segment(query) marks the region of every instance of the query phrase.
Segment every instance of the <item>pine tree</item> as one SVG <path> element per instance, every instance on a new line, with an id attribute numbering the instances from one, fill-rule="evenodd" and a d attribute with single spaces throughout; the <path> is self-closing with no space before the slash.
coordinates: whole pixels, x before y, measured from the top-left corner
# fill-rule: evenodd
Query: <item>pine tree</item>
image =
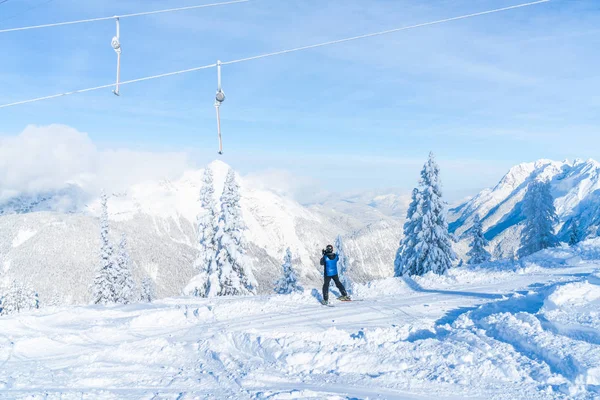
<path id="1" fill-rule="evenodd" d="M 94 304 L 105 304 L 116 303 L 119 296 L 117 285 L 117 270 L 116 263 L 114 259 L 114 251 L 109 239 L 109 234 L 108 213 L 107 204 L 108 200 L 107 195 L 103 192 L 101 196 L 101 202 L 102 210 L 100 218 L 101 252 L 101 262 L 92 287 L 92 300 Z"/>
<path id="2" fill-rule="evenodd" d="M 335 242 L 335 248 L 339 257 L 338 266 L 339 277 L 341 282 L 346 289 L 348 293 L 352 293 L 353 282 L 351 280 L 349 276 L 350 263 L 347 255 L 346 254 L 345 247 L 341 235 L 337 235 Z"/>
<path id="3" fill-rule="evenodd" d="M 130 257 L 127 248 L 127 239 L 125 234 L 123 233 L 119 244 L 115 267 L 116 267 L 116 281 L 115 285 L 117 294 L 115 300 L 118 304 L 128 304 L 134 301 L 136 290 L 130 267 L 131 263 Z"/>
<path id="4" fill-rule="evenodd" d="M 291 250 L 287 248 L 286 252 L 282 266 L 282 276 L 275 284 L 275 292 L 279 294 L 290 294 L 296 292 L 303 292 L 304 289 L 298 284 L 297 277 L 294 271 L 292 263 L 292 255 Z"/>
<path id="5" fill-rule="evenodd" d="M 257 284 L 252 272 L 252 262 L 246 255 L 247 245 L 243 234 L 245 228 L 241 213 L 239 187 L 236 181 L 234 171 L 229 169 L 221 198 L 221 214 L 219 220 L 219 226 L 216 236 L 218 245 L 216 257 L 216 267 L 219 273 L 220 290 L 217 295 L 223 296 L 256 294 Z"/>
<path id="6" fill-rule="evenodd" d="M 439 168 L 431 152 L 429 158 L 422 170 L 421 175 L 419 194 L 413 217 L 410 221 L 413 228 L 407 240 L 415 243 L 413 251 L 409 251 L 406 258 L 402 257 L 404 264 L 403 272 L 412 275 L 423 275 L 431 271 L 440 275 L 444 274 L 452 265 L 452 261 L 457 258 L 452 248 L 446 217 L 446 208 L 442 198 Z"/>
<path id="7" fill-rule="evenodd" d="M 156 290 L 154 281 L 149 277 L 145 277 L 142 281 L 140 287 L 140 301 L 149 303 L 153 301 L 156 297 Z"/>
<path id="8" fill-rule="evenodd" d="M 39 308 L 39 301 L 38 294 L 28 285 L 19 283 L 15 280 L 13 281 L 6 294 L 2 299 L 0 315 L 8 315 Z"/>
<path id="9" fill-rule="evenodd" d="M 546 182 L 535 181 L 529 184 L 528 190 L 523 199 L 522 211 L 525 218 L 521 241 L 521 247 L 518 252 L 519 257 L 523 257 L 544 249 L 558 245 L 558 241 L 554 234 L 554 225 L 558 220 L 553 202 L 553 198 L 550 192 L 550 184 Z"/>
<path id="10" fill-rule="evenodd" d="M 189 294 L 201 297 L 209 297 L 218 295 L 220 291 L 219 272 L 215 261 L 217 247 L 216 234 L 218 230 L 218 221 L 217 208 L 214 193 L 213 173 L 208 166 L 204 171 L 202 187 L 200 191 L 200 201 L 203 211 L 202 215 L 198 217 L 197 224 L 197 228 L 198 234 L 197 238 L 198 254 L 194 264 L 194 269 L 199 272 L 190 282 L 184 290 L 185 294 Z"/>
<path id="11" fill-rule="evenodd" d="M 573 219 L 571 222 L 569 244 L 569 246 L 574 246 L 580 242 L 585 239 L 585 235 L 580 226 L 577 220 Z"/>
<path id="12" fill-rule="evenodd" d="M 394 266 L 394 275 L 397 277 L 404 275 L 405 267 L 413 259 L 414 251 L 417 241 L 417 227 L 421 225 L 422 220 L 422 216 L 420 208 L 420 202 L 421 198 L 418 188 L 413 188 L 412 197 L 407 213 L 407 217 L 403 227 L 403 231 L 404 235 L 400 242 L 396 255 Z"/>
<path id="13" fill-rule="evenodd" d="M 475 214 L 472 230 L 473 241 L 471 243 L 471 250 L 467 254 L 470 258 L 467 264 L 480 264 L 485 262 L 489 262 L 491 258 L 490 254 L 485 248 L 489 243 L 485 238 L 483 233 L 483 229 L 482 222 L 478 214 Z"/>

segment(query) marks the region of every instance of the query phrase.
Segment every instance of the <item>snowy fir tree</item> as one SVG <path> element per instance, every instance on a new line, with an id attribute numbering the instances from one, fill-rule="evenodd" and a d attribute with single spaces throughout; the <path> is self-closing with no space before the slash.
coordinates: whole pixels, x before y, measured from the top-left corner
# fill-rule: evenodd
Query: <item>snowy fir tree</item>
<path id="1" fill-rule="evenodd" d="M 116 275 L 115 273 L 116 281 L 115 285 L 117 293 L 115 301 L 120 304 L 128 304 L 134 301 L 136 292 L 135 283 L 132 276 L 131 269 L 131 262 L 129 254 L 127 250 L 127 239 L 125 234 L 123 233 L 120 240 L 116 259 Z"/>
<path id="2" fill-rule="evenodd" d="M 498 242 L 494 248 L 492 255 L 495 260 L 499 260 L 503 259 L 504 255 L 504 252 L 502 248 L 502 241 L 500 242 Z"/>
<path id="3" fill-rule="evenodd" d="M 92 286 L 92 302 L 95 304 L 107 304 L 116 303 L 120 295 L 117 285 L 117 268 L 114 254 L 114 250 L 109 240 L 109 235 L 108 212 L 107 206 L 108 198 L 104 191 L 101 196 L 101 203 L 102 209 L 100 219 L 100 225 L 101 247 L 100 251 L 101 261 Z"/>
<path id="4" fill-rule="evenodd" d="M 445 273 L 452 265 L 452 261 L 456 259 L 452 246 L 446 218 L 446 208 L 442 198 L 439 166 L 435 160 L 432 152 L 422 170 L 418 193 L 413 192 L 413 199 L 414 205 L 410 211 L 412 215 L 405 224 L 406 234 L 401 247 L 402 271 L 396 275 L 409 274 L 407 275 L 423 275 L 431 271 L 440 275 Z"/>
<path id="5" fill-rule="evenodd" d="M 335 242 L 335 248 L 339 257 L 338 266 L 338 271 L 340 280 L 343 285 L 350 294 L 352 293 L 353 282 L 351 280 L 349 276 L 350 262 L 345 250 L 344 244 L 341 235 L 337 235 Z"/>
<path id="6" fill-rule="evenodd" d="M 578 244 L 580 242 L 585 239 L 585 235 L 580 226 L 577 220 L 573 219 L 571 222 L 570 233 L 569 242 L 569 246 L 574 246 Z"/>
<path id="7" fill-rule="evenodd" d="M 200 201 L 203 212 L 197 219 L 197 245 L 198 251 L 196 259 L 194 263 L 194 268 L 198 273 L 189 283 L 183 292 L 200 297 L 207 297 L 216 296 L 221 291 L 219 280 L 219 272 L 216 265 L 216 252 L 217 248 L 216 235 L 218 228 L 218 222 L 217 207 L 215 199 L 213 174 L 211 169 L 208 166 L 204 171 L 202 186 L 200 192 Z"/>
<path id="8" fill-rule="evenodd" d="M 521 247 L 518 252 L 518 257 L 523 257 L 544 249 L 558 245 L 558 241 L 554 234 L 554 225 L 558 220 L 555 209 L 552 196 L 550 192 L 550 184 L 546 182 L 535 181 L 529 184 L 528 190 L 524 197 L 522 209 L 525 220 L 521 240 Z"/>
<path id="9" fill-rule="evenodd" d="M 153 280 L 149 277 L 145 277 L 142 281 L 140 285 L 140 301 L 143 302 L 149 303 L 156 299 L 156 293 L 155 284 Z"/>
<path id="10" fill-rule="evenodd" d="M 39 308 L 39 302 L 38 295 L 32 288 L 25 284 L 21 284 L 15 280 L 8 289 L 6 295 L 2 298 L 0 314 L 3 315 L 8 315 Z"/>
<path id="11" fill-rule="evenodd" d="M 484 248 L 489 244 L 484 236 L 482 222 L 478 214 L 475 214 L 474 221 L 472 229 L 472 233 L 473 239 L 470 246 L 470 250 L 467 254 L 470 258 L 467 264 L 479 264 L 490 261 L 491 257 L 490 253 Z"/>
<path id="12" fill-rule="evenodd" d="M 217 245 L 216 266 L 218 273 L 220 289 L 216 294 L 221 296 L 238 295 L 255 295 L 258 286 L 252 272 L 252 262 L 246 255 L 247 249 L 247 244 L 244 237 L 245 228 L 241 213 L 239 186 L 236 181 L 234 172 L 231 168 L 227 175 L 221 199 L 221 214 L 219 220 L 219 226 L 216 236 Z M 211 288 L 210 295 L 214 293 Z"/>
<path id="13" fill-rule="evenodd" d="M 421 197 L 418 189 L 414 187 L 412 194 L 411 202 L 408 208 L 406 222 L 404 223 L 403 230 L 404 234 L 397 251 L 394 266 L 394 275 L 398 277 L 403 275 L 405 266 L 407 265 L 410 260 L 413 260 L 414 250 L 416 243 L 417 236 L 416 231 L 417 226 L 421 226 L 421 218 L 420 201 Z"/>
<path id="14" fill-rule="evenodd" d="M 296 292 L 303 292 L 304 289 L 298 284 L 296 273 L 294 271 L 292 263 L 292 255 L 291 250 L 287 247 L 286 253 L 284 257 L 284 261 L 282 265 L 282 276 L 275 284 L 275 292 L 279 294 L 290 294 Z"/>

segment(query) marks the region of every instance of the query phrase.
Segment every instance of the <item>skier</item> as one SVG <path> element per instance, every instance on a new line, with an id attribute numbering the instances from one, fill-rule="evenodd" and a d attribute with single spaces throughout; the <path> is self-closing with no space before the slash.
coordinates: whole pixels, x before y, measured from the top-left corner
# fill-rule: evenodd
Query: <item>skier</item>
<path id="1" fill-rule="evenodd" d="M 323 256 L 320 261 L 320 263 L 324 268 L 324 274 L 323 297 L 322 304 L 327 306 L 328 302 L 329 287 L 332 279 L 342 295 L 337 300 L 346 301 L 352 300 L 348 296 L 346 291 L 339 279 L 337 267 L 337 263 L 339 259 L 338 255 L 335 253 L 332 245 L 327 245 L 326 249 L 322 251 Z"/>

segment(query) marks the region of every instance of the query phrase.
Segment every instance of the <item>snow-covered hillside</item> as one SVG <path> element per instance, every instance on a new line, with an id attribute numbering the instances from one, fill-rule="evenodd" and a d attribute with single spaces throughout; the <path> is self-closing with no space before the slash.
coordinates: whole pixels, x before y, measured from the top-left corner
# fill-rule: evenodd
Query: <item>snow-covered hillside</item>
<path id="1" fill-rule="evenodd" d="M 237 297 L 206 299 L 173 297 L 150 304 L 122 306 L 55 307 L 0 318 L 0 398 L 15 399 L 257 399 L 521 399 L 597 399 L 600 385 L 600 281 L 595 272 L 600 266 L 600 240 L 584 242 L 579 247 L 547 250 L 514 264 L 505 261 L 478 267 L 452 269 L 446 276 L 429 275 L 414 279 L 387 278 L 354 287 L 354 296 L 361 301 L 321 306 L 308 289 L 304 295 Z"/>
<path id="2" fill-rule="evenodd" d="M 557 232 L 561 240 L 568 241 L 570 222 L 577 220 L 581 228 L 590 235 L 596 233 L 600 224 L 600 190 L 600 164 L 592 159 L 586 161 L 578 160 L 561 162 L 546 160 L 520 164 L 512 168 L 494 188 L 484 190 L 466 202 L 449 211 L 450 230 L 460 236 L 465 237 L 472 225 L 475 214 L 479 214 L 483 222 L 486 238 L 490 239 L 492 249 L 496 248 L 495 255 L 499 257 L 510 257 L 519 246 L 520 240 L 520 223 L 523 219 L 521 208 L 521 202 L 527 190 L 528 184 L 534 180 L 550 180 L 552 194 L 555 199 L 555 206 L 560 220 Z M 465 242 L 458 246 L 460 252 L 465 253 Z"/>
<path id="3" fill-rule="evenodd" d="M 248 228 L 246 234 L 250 244 L 250 255 L 254 258 L 255 274 L 263 294 L 272 290 L 272 283 L 278 276 L 285 249 L 291 247 L 301 281 L 307 283 L 315 282 L 322 276 L 318 261 L 321 249 L 333 241 L 338 234 L 345 235 L 350 259 L 359 266 L 355 278 L 361 280 L 390 276 L 393 269 L 393 258 L 401 232 L 400 221 L 381 212 L 374 205 L 356 204 L 353 210 L 341 210 L 325 205 L 305 207 L 293 200 L 238 177 L 241 184 L 241 201 L 243 217 Z M 66 189 L 58 192 L 12 199 L 0 207 L 0 286 L 14 279 L 27 281 L 39 291 L 42 303 L 51 298 L 70 303 L 87 301 L 90 284 L 99 261 L 99 220 L 100 202 L 70 183 Z M 148 275 L 156 281 L 159 297 L 178 295 L 195 272 L 192 267 L 196 254 L 195 221 L 201 209 L 198 201 L 203 169 L 185 172 L 181 179 L 139 183 L 120 193 L 110 193 L 108 207 L 114 243 L 122 232 L 127 233 L 135 278 L 139 280 Z M 220 197 L 228 166 L 216 160 L 210 166 L 215 176 L 215 194 Z"/>

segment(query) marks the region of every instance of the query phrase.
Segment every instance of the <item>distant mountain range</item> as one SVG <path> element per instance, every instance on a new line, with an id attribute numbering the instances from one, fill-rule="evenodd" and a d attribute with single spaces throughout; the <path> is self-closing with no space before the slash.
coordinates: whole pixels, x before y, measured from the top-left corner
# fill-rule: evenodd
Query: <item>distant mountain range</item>
<path id="1" fill-rule="evenodd" d="M 252 186 L 251 182 L 238 177 L 241 187 L 242 214 L 248 229 L 246 233 L 254 263 L 254 271 L 263 294 L 271 291 L 273 281 L 278 277 L 285 249 L 289 246 L 293 252 L 295 265 L 303 283 L 317 285 L 321 278 L 321 269 L 318 264 L 320 250 L 341 234 L 346 240 L 347 250 L 354 265 L 353 274 L 355 279 L 364 280 L 391 275 L 393 268 L 393 259 L 401 233 L 401 223 L 395 215 L 402 207 L 403 197 L 394 195 L 383 197 L 338 199 L 316 205 L 304 206 L 275 192 Z M 89 289 L 99 260 L 99 201 L 73 183 L 58 191 L 14 198 L 0 206 L 0 285 L 5 285 L 12 279 L 27 280 L 39 291 L 42 301 L 52 299 L 58 302 L 87 302 Z M 156 282 L 159 296 L 177 296 L 195 273 L 192 267 L 196 254 L 195 220 L 201 211 L 198 199 L 203 170 L 187 171 L 179 180 L 140 183 L 121 193 L 110 193 L 108 206 L 112 234 L 115 245 L 121 233 L 127 233 L 136 278 L 150 275 Z M 220 196 L 229 165 L 216 161 L 209 165 L 215 175 L 215 195 Z"/>
<path id="2" fill-rule="evenodd" d="M 546 180 L 550 182 L 552 194 L 555 199 L 555 206 L 560 220 L 556 230 L 561 241 L 568 241 L 571 224 L 576 219 L 587 235 L 595 235 L 600 225 L 600 163 L 591 159 L 586 161 L 580 160 L 560 162 L 542 159 L 535 162 L 520 164 L 510 169 L 495 187 L 486 190 L 449 211 L 450 231 L 456 234 L 464 242 L 458 245 L 463 254 L 475 214 L 479 214 L 483 222 L 486 238 L 490 240 L 496 257 L 511 257 L 520 245 L 520 233 L 524 217 L 522 213 L 522 201 L 529 183 L 535 180 Z"/>

